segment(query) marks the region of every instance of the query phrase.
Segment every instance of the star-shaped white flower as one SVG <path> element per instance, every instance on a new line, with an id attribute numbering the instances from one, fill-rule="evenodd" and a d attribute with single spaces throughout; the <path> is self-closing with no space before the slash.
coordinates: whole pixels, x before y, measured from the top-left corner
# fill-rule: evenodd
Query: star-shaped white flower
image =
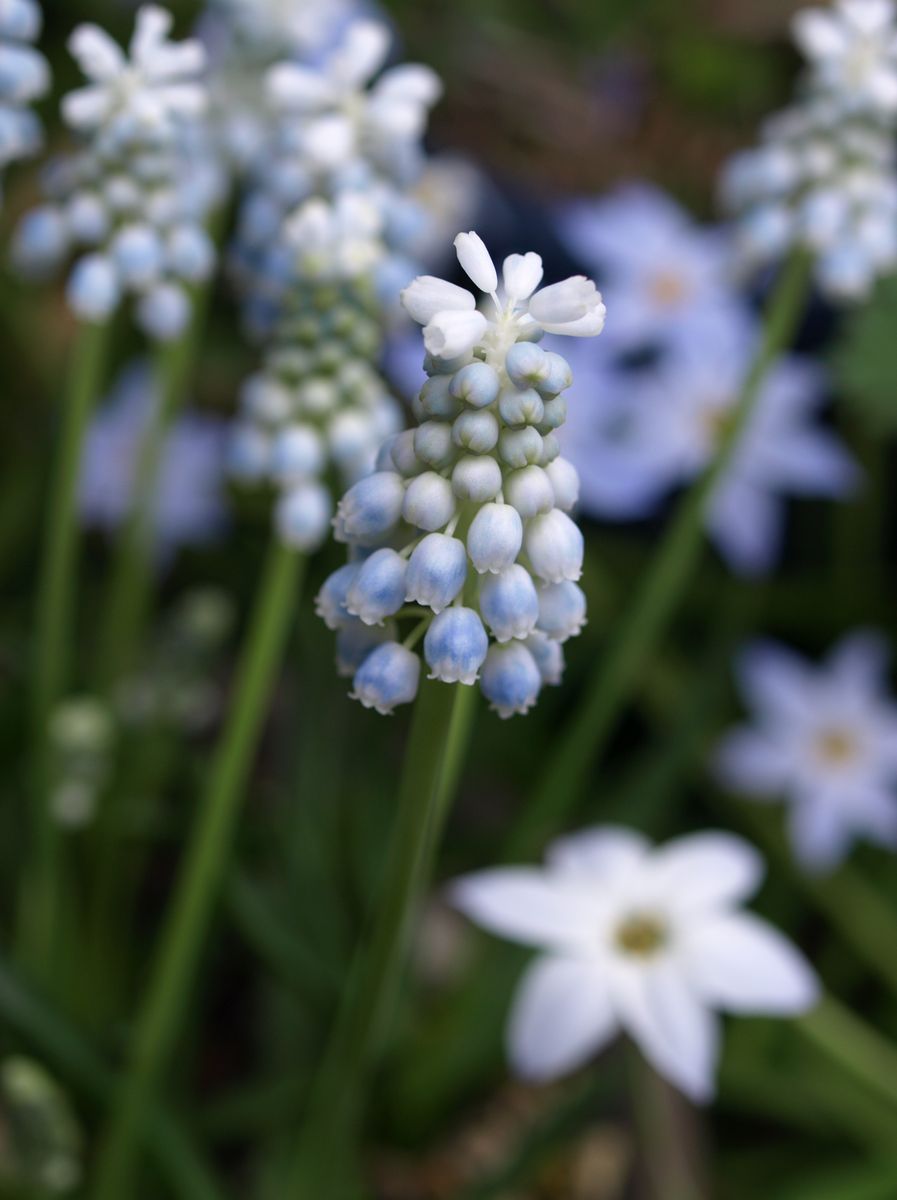
<path id="1" fill-rule="evenodd" d="M 472 231 L 458 234 L 454 242 L 459 263 L 470 279 L 491 303 L 491 316 L 478 310 L 475 296 L 464 288 L 432 276 L 419 276 L 402 293 L 402 303 L 413 319 L 423 326 L 426 351 L 438 358 L 452 359 L 469 353 L 478 347 L 487 357 L 501 358 L 517 340 L 544 332 L 571 336 L 595 336 L 603 330 L 606 314 L 605 305 L 592 280 L 579 275 L 539 289 L 543 274 L 542 258 L 536 253 L 512 254 L 503 261 L 501 288 L 494 262 L 480 236 Z"/>
<path id="2" fill-rule="evenodd" d="M 789 806 L 790 835 L 795 853 L 806 867 L 817 870 L 832 867 L 846 855 L 855 838 L 865 838 L 892 848 L 897 847 L 897 707 L 886 694 L 884 678 L 888 655 L 881 639 L 868 633 L 855 633 L 840 641 L 822 667 L 815 668 L 782 645 L 771 643 L 754 643 L 744 651 L 737 666 L 741 690 L 753 716 L 753 723 L 736 728 L 725 738 L 717 754 L 717 769 L 728 787 L 761 800 L 785 799 Z"/>
<path id="3" fill-rule="evenodd" d="M 363 193 L 343 192 L 331 203 L 319 198 L 307 201 L 285 223 L 284 232 L 287 243 L 298 252 L 300 273 L 306 278 L 318 280 L 337 280 L 354 279 L 370 271 L 384 255 L 383 223 L 380 210 L 374 201 Z"/>
<path id="4" fill-rule="evenodd" d="M 696 1101 L 712 1097 L 721 1034 L 716 1011 L 789 1015 L 805 1011 L 817 1000 L 818 987 L 814 974 L 799 952 L 772 926 L 738 907 L 760 884 L 763 862 L 748 844 L 727 834 L 707 832 L 685 837 L 655 849 L 639 834 L 625 829 L 598 828 L 561 839 L 549 847 L 544 868 L 505 867 L 464 877 L 452 887 L 452 902 L 475 921 L 495 933 L 543 951 L 527 971 L 517 993 L 508 1029 L 508 1051 L 515 1070 L 531 1080 L 549 1080 L 582 1066 L 621 1029 L 630 1035 L 657 1070 Z"/>
<path id="5" fill-rule="evenodd" d="M 897 16 L 892 0 L 840 0 L 829 9 L 810 8 L 796 14 L 793 25 L 795 40 L 811 62 L 814 81 L 851 110 L 865 109 L 886 114 L 897 114 Z"/>
<path id="6" fill-rule="evenodd" d="M 428 113 L 441 94 L 440 78 L 428 67 L 418 64 L 403 64 L 385 71 L 371 84 L 384 65 L 392 42 L 388 27 L 381 22 L 364 19 L 351 23 L 341 43 L 315 68 L 291 62 L 279 64 L 268 72 L 267 85 L 270 101 L 284 114 L 303 117 L 300 135 L 303 150 L 312 166 L 320 170 L 335 170 L 367 152 L 380 159 L 388 159 L 408 144 L 414 144 L 423 133 Z"/>
<path id="7" fill-rule="evenodd" d="M 171 131 L 178 120 L 195 116 L 203 111 L 206 101 L 205 87 L 196 79 L 205 64 L 205 51 L 196 39 L 174 43 L 168 38 L 173 22 L 171 14 L 158 6 L 148 5 L 138 10 L 135 27 L 127 55 L 105 31 L 93 24 L 78 25 L 69 41 L 69 47 L 90 82 L 65 96 L 62 103 L 63 115 L 71 127 L 90 133 L 104 126 L 128 133 L 150 132 L 162 136 Z"/>

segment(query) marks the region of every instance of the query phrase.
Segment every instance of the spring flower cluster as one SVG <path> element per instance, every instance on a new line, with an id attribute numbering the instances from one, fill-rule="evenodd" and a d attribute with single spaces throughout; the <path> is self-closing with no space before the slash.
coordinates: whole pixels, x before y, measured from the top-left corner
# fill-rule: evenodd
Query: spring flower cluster
<path id="1" fill-rule="evenodd" d="M 721 1037 L 716 1010 L 742 1014 L 790 1015 L 808 1010 L 816 1000 L 819 988 L 812 970 L 791 944 L 770 925 L 739 908 L 760 884 L 764 867 L 756 852 L 740 839 L 721 833 L 706 832 L 684 837 L 655 849 L 635 831 L 603 826 L 563 838 L 549 846 L 544 869 L 512 867 L 489 870 L 459 879 L 450 890 L 453 903 L 486 930 L 542 951 L 521 982 L 508 1027 L 508 1054 L 516 1072 L 531 1080 L 550 1080 L 584 1065 L 622 1029 L 636 1042 L 655 1069 L 694 1100 L 705 1102 L 713 1097 Z"/>
<path id="2" fill-rule="evenodd" d="M 353 560 L 328 578 L 318 599 L 318 612 L 337 633 L 340 669 L 354 675 L 354 697 L 383 714 L 415 698 L 421 662 L 412 646 L 424 630 L 423 653 L 432 678 L 468 685 L 476 682 L 501 718 L 529 711 L 544 683 L 559 683 L 563 666 L 562 643 L 579 632 L 585 620 L 585 596 L 577 584 L 582 569 L 583 537 L 569 514 L 578 497 L 576 470 L 560 456 L 555 431 L 563 424 L 571 375 L 566 359 L 535 344 L 542 332 L 588 337 L 601 333 L 606 311 L 593 282 L 579 276 L 542 288 L 542 261 L 536 253 L 510 255 L 503 263 L 501 288 L 493 261 L 481 239 L 473 231 L 455 238 L 460 265 L 486 298 L 487 316 L 468 290 L 434 277 L 418 277 L 402 294 L 406 309 L 423 328 L 428 378 L 414 404 L 418 427 L 392 437 L 381 449 L 375 472 L 357 483 L 341 500 L 334 523 L 337 539 L 353 546 Z M 394 619 L 407 603 L 419 621 L 404 643 L 396 639 Z"/>
<path id="3" fill-rule="evenodd" d="M 31 155 L 39 149 L 43 139 L 39 119 L 28 106 L 47 92 L 50 82 L 49 67 L 44 57 L 33 45 L 39 37 L 42 25 L 41 10 L 36 0 L 4 0 L 0 7 L 0 171 L 15 160 Z"/>
<path id="4" fill-rule="evenodd" d="M 742 255 L 747 264 L 774 261 L 792 246 L 803 246 L 815 256 L 817 279 L 823 290 L 838 299 L 853 300 L 867 296 L 876 278 L 892 272 L 897 262 L 897 160 L 894 143 L 897 126 L 897 14 L 892 0 L 839 0 L 831 9 L 811 8 L 797 13 L 793 23 L 794 40 L 809 62 L 797 102 L 767 122 L 759 148 L 736 156 L 723 178 L 723 199 L 730 210 L 738 215 L 738 236 Z"/>
<path id="5" fill-rule="evenodd" d="M 33 275 L 50 274 L 71 252 L 77 256 L 68 283 L 68 301 L 80 320 L 105 322 L 126 296 L 134 297 L 137 324 L 151 337 L 165 341 L 181 334 L 191 311 L 189 287 L 210 277 L 216 256 L 204 224 L 220 196 L 222 181 L 216 165 L 206 151 L 200 122 L 207 98 L 200 78 L 205 55 L 198 41 L 173 42 L 169 38 L 173 17 L 152 4 L 139 9 L 128 55 L 100 28 L 89 24 L 76 27 L 68 46 L 89 81 L 62 99 L 64 121 L 85 141 L 82 150 L 49 166 L 44 181 L 48 202 L 24 217 L 13 249 L 20 268 Z"/>
<path id="6" fill-rule="evenodd" d="M 439 94 L 439 82 L 430 69 L 410 63 L 381 71 L 389 46 L 389 32 L 378 22 L 363 20 L 351 23 L 339 43 L 314 67 L 288 62 L 271 69 L 268 90 L 279 117 L 269 159 L 259 166 L 245 203 L 230 266 L 242 293 L 248 326 L 265 345 L 262 368 L 243 385 L 240 418 L 233 442 L 232 464 L 235 477 L 247 483 L 268 482 L 280 493 L 275 517 L 282 538 L 299 550 L 314 550 L 325 537 L 334 509 L 325 474 L 334 468 L 345 488 L 370 470 L 383 440 L 402 426 L 401 413 L 377 369 L 384 321 L 383 280 L 393 293 L 415 273 L 398 254 L 398 246 L 417 232 L 416 206 L 408 193 L 422 162 L 420 143 L 429 108 Z"/>
<path id="7" fill-rule="evenodd" d="M 897 848 L 897 705 L 886 693 L 885 676 L 888 656 L 882 638 L 862 631 L 845 637 L 833 650 L 823 666 L 815 668 L 786 647 L 773 643 L 756 643 L 746 648 L 737 666 L 741 692 L 752 713 L 753 722 L 730 731 L 717 752 L 716 767 L 723 782 L 733 790 L 761 801 L 786 800 L 790 835 L 795 857 L 809 870 L 828 870 L 843 860 L 855 839 L 863 838 L 892 849 Z"/>

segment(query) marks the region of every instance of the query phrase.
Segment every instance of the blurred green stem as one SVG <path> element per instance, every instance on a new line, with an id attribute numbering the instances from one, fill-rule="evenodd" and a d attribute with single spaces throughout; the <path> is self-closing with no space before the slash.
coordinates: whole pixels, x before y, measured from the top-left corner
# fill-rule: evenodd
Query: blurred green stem
<path id="1" fill-rule="evenodd" d="M 18 918 L 18 939 L 21 958 L 40 978 L 51 979 L 57 930 L 59 830 L 50 810 L 48 792 L 48 728 L 52 713 L 68 687 L 71 652 L 74 644 L 74 610 L 78 555 L 77 495 L 83 442 L 103 379 L 110 340 L 111 321 L 100 324 L 83 324 L 78 329 L 61 405 L 59 442 L 53 463 L 38 578 L 33 653 L 31 709 L 31 741 L 33 756 L 30 795 L 31 841 L 27 868 L 22 871 Z"/>
<path id="2" fill-rule="evenodd" d="M 347 988 L 306 1106 L 306 1123 L 300 1135 L 295 1162 L 285 1195 L 298 1197 L 344 1195 L 335 1181 L 343 1171 L 354 1171 L 354 1149 L 369 1076 L 383 1045 L 399 991 L 405 957 L 418 902 L 429 881 L 439 840 L 464 762 L 472 724 L 477 688 L 458 684 L 423 683 L 409 733 L 391 851 L 369 937 L 356 956 Z"/>
<path id="3" fill-rule="evenodd" d="M 242 797 L 295 608 L 305 559 L 273 537 L 244 647 L 229 715 L 210 767 L 207 786 L 166 919 L 142 1008 L 136 1019 L 129 1071 L 102 1138 L 93 1189 L 88 1193 L 96 1200 L 115 1200 L 134 1195 L 135 1157 L 147 1111 L 169 1066 L 228 859 Z"/>
<path id="4" fill-rule="evenodd" d="M 115 1095 L 116 1079 L 86 1041 L 35 992 L 25 986 L 8 966 L 0 962 L 0 1012 L 5 1026 L 24 1039 L 50 1068 L 95 1103 L 108 1105 Z M 150 1113 L 142 1134 L 160 1169 L 168 1179 L 173 1194 L 187 1200 L 222 1200 L 222 1193 L 208 1169 L 195 1152 L 184 1134 L 182 1121 L 176 1121 L 155 1107 Z"/>
<path id="5" fill-rule="evenodd" d="M 709 1192 L 701 1180 L 699 1164 L 700 1135 L 695 1112 L 684 1098 L 653 1070 L 635 1046 L 629 1046 L 632 1107 L 637 1133 L 637 1163 L 650 1200 L 705 1200 Z"/>
<path id="6" fill-rule="evenodd" d="M 754 409 L 771 365 L 791 342 L 803 310 L 809 278 L 809 261 L 797 254 L 784 267 L 767 309 L 762 340 L 732 418 L 720 440 L 717 456 L 708 470 L 683 498 L 661 546 L 624 616 L 607 653 L 600 658 L 581 698 L 561 727 L 528 804 L 509 842 L 508 857 L 526 857 L 537 851 L 577 804 L 590 769 L 607 744 L 618 715 L 636 687 L 644 665 L 654 653 L 676 609 L 701 553 L 705 514 L 715 488 L 732 459 L 741 434 Z"/>
<path id="7" fill-rule="evenodd" d="M 107 695 L 133 666 L 150 606 L 152 587 L 154 526 L 160 470 L 166 441 L 178 409 L 183 403 L 205 327 L 212 286 L 208 282 L 193 290 L 190 322 L 181 337 L 156 349 L 153 366 L 153 403 L 149 408 L 140 446 L 128 519 L 117 541 L 106 598 L 99 623 L 98 685 L 101 692 Z"/>
<path id="8" fill-rule="evenodd" d="M 796 1028 L 819 1048 L 894 1109 L 895 1130 L 897 1134 L 897 1047 L 832 997 L 827 995 L 813 1010 L 796 1022 Z"/>

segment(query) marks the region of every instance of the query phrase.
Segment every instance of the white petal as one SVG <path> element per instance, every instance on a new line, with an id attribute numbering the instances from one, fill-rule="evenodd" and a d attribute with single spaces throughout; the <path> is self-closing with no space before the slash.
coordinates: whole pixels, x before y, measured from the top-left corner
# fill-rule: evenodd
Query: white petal
<path id="1" fill-rule="evenodd" d="M 805 797 L 791 806 L 788 818 L 789 832 L 795 855 L 804 868 L 813 872 L 822 872 L 831 870 L 845 858 L 853 840 L 853 834 L 847 819 L 839 806 L 821 799 Z"/>
<path id="2" fill-rule="evenodd" d="M 887 641 L 882 634 L 869 630 L 861 630 L 844 637 L 830 653 L 826 665 L 837 678 L 840 684 L 854 693 L 874 694 L 881 684 L 888 664 L 889 652 Z"/>
<path id="3" fill-rule="evenodd" d="M 575 877 L 585 877 L 599 881 L 606 881 L 632 871 L 644 861 L 650 849 L 648 840 L 633 830 L 608 826 L 588 830 L 561 838 L 551 843 L 546 852 L 546 864 L 552 871 Z"/>
<path id="4" fill-rule="evenodd" d="M 62 98 L 61 107 L 63 117 L 67 124 L 76 129 L 91 128 L 101 123 L 110 112 L 110 96 L 105 88 L 98 86 L 85 86 L 69 93 Z"/>
<path id="5" fill-rule="evenodd" d="M 754 797 L 775 797 L 783 791 L 789 776 L 789 763 L 780 745 L 767 733 L 748 726 L 743 726 L 732 731 L 723 739 L 714 757 L 714 765 L 717 773 L 728 789 Z"/>
<path id="6" fill-rule="evenodd" d="M 389 51 L 391 36 L 386 25 L 373 20 L 357 20 L 349 28 L 342 43 L 332 55 L 325 65 L 326 72 L 340 83 L 348 87 L 355 87 L 366 83 L 381 67 Z"/>
<path id="7" fill-rule="evenodd" d="M 105 31 L 93 24 L 84 24 L 77 26 L 68 40 L 68 48 L 86 76 L 98 82 L 107 82 L 117 76 L 124 69 L 125 59 L 120 47 Z"/>
<path id="8" fill-rule="evenodd" d="M 456 235 L 454 243 L 459 263 L 464 271 L 480 290 L 489 295 L 497 290 L 497 273 L 491 257 L 484 243 L 477 233 L 472 231 Z"/>
<path id="9" fill-rule="evenodd" d="M 770 718 L 775 721 L 790 722 L 803 717 L 812 707 L 812 700 L 816 682 L 813 670 L 795 654 L 783 646 L 770 641 L 757 641 L 749 644 L 739 656 L 737 663 L 737 672 L 740 686 L 746 702 L 757 715 Z"/>
<path id="10" fill-rule="evenodd" d="M 438 75 L 430 68 L 420 64 L 402 64 L 384 73 L 378 81 L 373 90 L 374 96 L 414 103 L 421 106 L 429 107 L 438 100 L 442 92 L 442 86 Z"/>
<path id="11" fill-rule="evenodd" d="M 265 86 L 268 97 L 277 106 L 301 112 L 314 111 L 331 102 L 333 98 L 333 90 L 329 83 L 320 73 L 293 63 L 281 63 L 271 68 L 267 73 L 265 79 Z"/>
<path id="12" fill-rule="evenodd" d="M 462 877 L 451 885 L 449 896 L 450 902 L 477 923 L 496 934 L 527 945 L 546 948 L 572 948 L 582 945 L 582 936 L 588 924 L 578 897 L 571 891 L 563 889 L 543 871 L 533 868 L 499 868 Z"/>
<path id="13" fill-rule="evenodd" d="M 650 863 L 650 885 L 679 912 L 690 912 L 737 903 L 756 892 L 764 873 L 763 860 L 754 848 L 745 841 L 733 835 L 717 832 L 701 832 L 671 841 L 656 851 Z"/>
<path id="14" fill-rule="evenodd" d="M 704 1102 L 713 1097 L 719 1045 L 719 1023 L 712 1011 L 692 992 L 677 965 L 668 959 L 648 966 L 617 963 L 610 977 L 612 997 L 621 1023 L 656 1070 L 694 1100 Z"/>
<path id="15" fill-rule="evenodd" d="M 528 299 L 539 285 L 543 276 L 542 258 L 534 252 L 529 252 L 524 255 L 516 254 L 509 255 L 504 261 L 502 271 L 504 291 L 510 300 L 519 301 Z"/>
<path id="16" fill-rule="evenodd" d="M 171 13 L 157 5 L 149 4 L 138 9 L 135 22 L 135 29 L 130 44 L 130 53 L 133 60 L 142 66 L 151 62 L 156 53 L 163 44 L 173 25 L 173 18 Z"/>
<path id="17" fill-rule="evenodd" d="M 606 308 L 602 302 L 598 307 L 575 321 L 563 323 L 541 323 L 543 328 L 546 332 L 562 336 L 583 337 L 591 337 L 599 335 L 604 329 L 606 318 Z"/>
<path id="18" fill-rule="evenodd" d="M 511 1013 L 507 1036 L 509 1057 L 516 1072 L 527 1079 L 541 1081 L 558 1077 L 581 1066 L 606 1043 L 618 1027 L 605 978 L 598 964 L 581 960 L 550 957 L 538 960 L 527 970 L 519 986 Z"/>
<path id="19" fill-rule="evenodd" d="M 829 13 L 816 9 L 807 9 L 796 14 L 792 22 L 792 33 L 800 49 L 810 57 L 817 58 L 837 56 L 844 54 L 847 48 L 844 26 Z"/>
<path id="20" fill-rule="evenodd" d="M 699 923 L 685 934 L 682 951 L 687 956 L 689 977 L 708 1003 L 736 1013 L 758 1013 L 787 1014 L 806 1011 L 818 1000 L 819 986 L 815 974 L 805 959 L 791 943 L 771 925 L 749 913 L 725 914 Z"/>
<path id="21" fill-rule="evenodd" d="M 449 311 L 473 311 L 477 304 L 472 293 L 450 282 L 429 275 L 416 277 L 400 294 L 402 304 L 413 320 L 425 326 L 437 313 Z"/>
<path id="22" fill-rule="evenodd" d="M 598 310 L 602 305 L 601 298 L 593 282 L 584 276 L 574 276 L 541 289 L 531 297 L 529 307 L 530 314 L 542 325 L 554 324 L 565 325 L 576 322 Z"/>
<path id="23" fill-rule="evenodd" d="M 436 357 L 453 358 L 471 351 L 487 328 L 488 323 L 484 315 L 476 311 L 448 311 L 437 313 L 424 329 L 424 344 L 428 352 Z"/>

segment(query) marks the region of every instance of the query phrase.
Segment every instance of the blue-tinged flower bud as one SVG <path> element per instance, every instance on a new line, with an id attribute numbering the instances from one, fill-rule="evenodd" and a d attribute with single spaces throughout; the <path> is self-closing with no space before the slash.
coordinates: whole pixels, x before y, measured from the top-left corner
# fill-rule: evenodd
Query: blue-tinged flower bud
<path id="1" fill-rule="evenodd" d="M 278 424 L 287 420 L 290 416 L 294 407 L 292 391 L 288 386 L 267 374 L 259 372 L 251 376 L 243 382 L 240 393 L 241 403 L 250 415 L 263 423 Z"/>
<path id="2" fill-rule="evenodd" d="M 536 630 L 524 641 L 525 645 L 532 655 L 540 674 L 543 685 L 558 686 L 562 681 L 565 664 L 563 648 L 559 642 L 555 641 L 540 631 Z"/>
<path id="3" fill-rule="evenodd" d="M 424 384 L 419 393 L 419 407 L 424 416 L 445 420 L 452 420 L 461 410 L 461 402 L 450 392 L 451 376 L 443 374 L 431 376 Z"/>
<path id="4" fill-rule="evenodd" d="M 563 642 L 579 634 L 586 622 L 586 597 L 579 585 L 569 580 L 564 580 L 558 583 L 542 585 L 538 590 L 539 615 L 536 627 L 550 638 L 559 642 Z"/>
<path id="5" fill-rule="evenodd" d="M 367 625 L 378 625 L 401 608 L 405 600 L 407 561 L 393 549 L 384 548 L 376 551 L 363 562 L 348 589 L 345 602 L 347 611 Z"/>
<path id="6" fill-rule="evenodd" d="M 499 423 L 491 411 L 468 409 L 461 413 L 452 425 L 452 434 L 455 445 L 477 454 L 487 453 L 495 447 L 499 439 Z"/>
<path id="7" fill-rule="evenodd" d="M 272 456 L 272 439 L 255 425 L 244 421 L 235 427 L 229 440 L 227 451 L 228 472 L 237 480 L 244 483 L 257 483 L 266 477 L 270 469 Z"/>
<path id="8" fill-rule="evenodd" d="M 423 368 L 428 377 L 437 374 L 445 374 L 450 376 L 471 362 L 471 356 L 469 352 L 449 358 L 433 355 L 425 351 L 423 362 Z"/>
<path id="9" fill-rule="evenodd" d="M 329 629 L 337 631 L 342 625 L 353 623 L 346 607 L 346 601 L 349 588 L 358 574 L 361 564 L 353 562 L 342 566 L 328 576 L 315 599 L 315 613 L 322 618 Z"/>
<path id="10" fill-rule="evenodd" d="M 566 422 L 568 409 L 567 400 L 562 394 L 543 401 L 543 415 L 539 425 L 540 432 L 545 433 L 561 427 Z"/>
<path id="11" fill-rule="evenodd" d="M 113 264 L 109 258 L 100 254 L 90 254 L 77 261 L 68 282 L 66 293 L 71 308 L 80 319 L 91 322 L 101 322 L 107 319 L 119 303 L 121 296 L 120 280 Z"/>
<path id="12" fill-rule="evenodd" d="M 317 378 L 305 382 L 299 390 L 297 396 L 299 403 L 307 414 L 322 417 L 334 412 L 339 406 L 341 398 L 338 389 L 330 379 Z"/>
<path id="13" fill-rule="evenodd" d="M 414 652 L 397 642 L 387 642 L 374 649 L 364 660 L 355 675 L 351 698 L 359 700 L 365 708 L 373 708 L 382 715 L 390 715 L 397 705 L 413 702 L 417 694 L 420 671 L 420 660 Z"/>
<path id="14" fill-rule="evenodd" d="M 490 503 L 483 505 L 472 520 L 467 536 L 467 550 L 475 569 L 480 573 L 499 573 L 516 561 L 522 545 L 523 535 L 523 523 L 517 510 L 511 504 Z"/>
<path id="15" fill-rule="evenodd" d="M 348 623 L 342 625 L 337 629 L 336 644 L 336 661 L 338 674 L 342 677 L 352 678 L 372 651 L 383 644 L 395 642 L 397 635 L 397 628 L 394 622 L 388 621 L 382 626 L 368 626 L 356 619 L 350 619 Z"/>
<path id="16" fill-rule="evenodd" d="M 486 363 L 477 361 L 462 367 L 451 379 L 450 388 L 452 396 L 475 408 L 486 408 L 493 404 L 499 395 L 500 381 L 497 371 Z"/>
<path id="17" fill-rule="evenodd" d="M 363 462 L 369 469 L 374 447 L 378 441 L 374 427 L 373 414 L 350 408 L 335 413 L 327 425 L 327 440 L 333 460 L 343 472 L 350 472 L 354 464 Z"/>
<path id="18" fill-rule="evenodd" d="M 505 361 L 506 371 L 513 383 L 520 387 L 536 386 L 546 378 L 550 367 L 545 351 L 539 346 L 529 342 L 519 342 L 509 348 Z"/>
<path id="19" fill-rule="evenodd" d="M 515 714 L 525 714 L 536 702 L 542 683 L 540 672 L 531 652 L 519 641 L 513 641 L 505 645 L 493 645 L 488 652 L 481 674 L 480 686 L 491 707 L 503 720 Z"/>
<path id="20" fill-rule="evenodd" d="M 190 315 L 190 302 L 187 294 L 181 286 L 162 281 L 142 296 L 137 308 L 137 320 L 143 330 L 151 337 L 160 341 L 169 341 L 178 337 L 186 328 Z"/>
<path id="21" fill-rule="evenodd" d="M 394 471 L 377 472 L 358 481 L 347 491 L 339 503 L 334 524 L 335 540 L 372 546 L 383 540 L 393 529 L 401 517 L 405 488 L 402 478 Z"/>
<path id="22" fill-rule="evenodd" d="M 404 476 L 408 478 L 418 475 L 424 470 L 424 465 L 417 456 L 414 447 L 414 430 L 405 430 L 394 437 L 390 442 L 390 453 L 393 466 Z"/>
<path id="23" fill-rule="evenodd" d="M 501 489 L 503 480 L 500 466 L 494 458 L 488 455 L 480 456 L 468 455 L 458 461 L 452 471 L 452 487 L 455 494 L 459 499 L 482 503 L 493 499 Z"/>
<path id="24" fill-rule="evenodd" d="M 317 429 L 310 425 L 297 424 L 285 427 L 274 439 L 271 467 L 273 474 L 278 481 L 285 484 L 320 474 L 325 464 L 325 449 L 323 439 Z"/>
<path id="25" fill-rule="evenodd" d="M 72 196 L 66 205 L 65 218 L 72 235 L 80 242 L 86 245 L 99 245 L 108 235 L 110 227 L 109 215 L 100 196 L 93 192 L 81 191 Z"/>
<path id="26" fill-rule="evenodd" d="M 504 483 L 504 495 L 506 500 L 516 508 L 522 518 L 526 520 L 542 513 L 548 513 L 554 506 L 554 493 L 549 477 L 541 467 L 533 465 L 514 472 L 506 477 Z"/>
<path id="27" fill-rule="evenodd" d="M 435 617 L 428 628 L 424 641 L 424 656 L 431 670 L 430 678 L 449 683 L 474 684 L 488 651 L 489 641 L 479 614 L 472 609 L 453 605 Z"/>
<path id="28" fill-rule="evenodd" d="M 409 524 L 430 532 L 441 529 L 451 520 L 456 510 L 456 501 L 450 481 L 431 470 L 410 479 L 405 494 L 403 508 L 403 517 Z"/>
<path id="29" fill-rule="evenodd" d="M 484 619 L 498 642 L 502 643 L 515 638 L 525 638 L 535 627 L 539 612 L 539 600 L 532 578 L 524 566 L 515 563 L 496 574 L 486 574 L 481 581 L 479 593 L 481 611 Z"/>
<path id="30" fill-rule="evenodd" d="M 417 427 L 414 433 L 414 448 L 417 455 L 423 462 L 438 469 L 444 468 L 453 462 L 457 452 L 452 440 L 452 426 L 445 422 L 427 421 Z"/>
<path id="31" fill-rule="evenodd" d="M 54 270 L 67 253 L 69 245 L 69 235 L 66 221 L 58 209 L 49 204 L 28 212 L 22 219 L 16 229 L 12 250 L 12 256 L 15 267 L 24 274 L 35 279 L 44 278 Z"/>
<path id="32" fill-rule="evenodd" d="M 411 554 L 406 574 L 406 601 L 419 603 L 437 613 L 448 607 L 463 589 L 467 573 L 467 556 L 464 544 L 460 539 L 436 532 L 425 536 Z"/>
<path id="33" fill-rule="evenodd" d="M 506 465 L 513 468 L 520 468 L 539 462 L 543 451 L 543 441 L 541 435 L 531 426 L 525 426 L 518 429 L 503 429 L 499 441 L 499 455 Z"/>
<path id="34" fill-rule="evenodd" d="M 499 411 L 502 419 L 507 425 L 515 426 L 528 424 L 537 425 L 543 420 L 544 404 L 538 392 L 532 388 L 519 389 L 515 388 L 507 388 L 502 391 L 499 401 Z"/>
<path id="35" fill-rule="evenodd" d="M 120 277 L 126 286 L 136 289 L 143 289 L 157 279 L 164 265 L 164 250 L 160 237 L 150 225 L 131 222 L 121 227 L 110 242 L 110 251 Z"/>
<path id="36" fill-rule="evenodd" d="M 215 263 L 215 246 L 202 226 L 191 224 L 182 224 L 172 230 L 167 238 L 166 254 L 168 266 L 181 278 L 191 282 L 202 282 L 210 277 Z"/>
<path id="37" fill-rule="evenodd" d="M 546 352 L 545 357 L 548 367 L 547 375 L 535 385 L 544 398 L 555 397 L 561 392 L 570 387 L 573 381 L 573 374 L 569 364 L 564 357 L 553 352 Z"/>
<path id="38" fill-rule="evenodd" d="M 566 512 L 571 511 L 577 504 L 579 496 L 580 484 L 579 476 L 576 468 L 570 461 L 565 458 L 558 456 L 544 468 L 551 482 L 554 491 L 556 507 Z"/>
<path id="39" fill-rule="evenodd" d="M 553 432 L 549 432 L 542 437 L 542 448 L 541 453 L 538 459 L 538 465 L 547 469 L 550 465 L 560 454 L 560 445 L 556 436 Z"/>
<path id="40" fill-rule="evenodd" d="M 329 490 L 318 482 L 306 481 L 299 484 L 281 497 L 275 510 L 275 521 L 279 536 L 285 544 L 304 552 L 310 552 L 318 548 L 326 535 L 332 512 L 332 500 Z"/>
<path id="41" fill-rule="evenodd" d="M 577 580 L 581 577 L 584 552 L 584 541 L 581 531 L 567 515 L 558 509 L 554 509 L 548 513 L 536 516 L 527 523 L 524 536 L 524 547 L 535 573 L 547 582 L 556 583 L 566 580 Z"/>

